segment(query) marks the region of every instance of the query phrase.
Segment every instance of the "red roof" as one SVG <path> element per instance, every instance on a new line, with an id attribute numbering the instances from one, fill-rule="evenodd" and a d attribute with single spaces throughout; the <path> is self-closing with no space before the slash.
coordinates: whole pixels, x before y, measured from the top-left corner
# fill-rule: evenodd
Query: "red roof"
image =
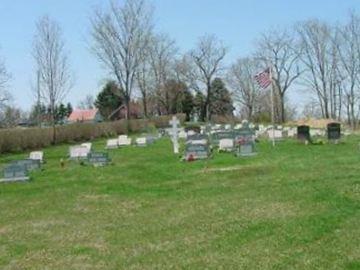
<path id="1" fill-rule="evenodd" d="M 77 109 L 72 112 L 68 118 L 68 121 L 73 122 L 90 121 L 94 120 L 98 111 L 98 109 L 81 110 Z"/>

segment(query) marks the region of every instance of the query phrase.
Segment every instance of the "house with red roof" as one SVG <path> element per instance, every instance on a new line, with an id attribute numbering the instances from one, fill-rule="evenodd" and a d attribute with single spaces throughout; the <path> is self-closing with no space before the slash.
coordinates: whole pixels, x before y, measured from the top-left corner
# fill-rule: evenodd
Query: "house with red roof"
<path id="1" fill-rule="evenodd" d="M 70 115 L 68 118 L 68 123 L 94 123 L 101 122 L 104 120 L 103 119 L 98 109 L 85 109 L 87 110 L 79 109 L 75 109 Z"/>

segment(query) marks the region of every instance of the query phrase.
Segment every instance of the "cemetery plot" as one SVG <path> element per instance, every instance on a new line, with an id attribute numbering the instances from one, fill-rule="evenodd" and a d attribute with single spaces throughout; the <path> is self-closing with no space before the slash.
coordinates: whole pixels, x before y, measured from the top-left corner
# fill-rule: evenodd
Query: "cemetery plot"
<path id="1" fill-rule="evenodd" d="M 90 152 L 90 150 L 88 146 L 78 145 L 79 146 L 74 146 L 70 147 L 69 152 L 70 159 L 87 159 L 87 157 Z"/>
<path id="2" fill-rule="evenodd" d="M 92 165 L 96 167 L 101 166 L 105 166 L 109 164 L 110 160 L 108 153 L 102 152 L 92 152 L 88 154 L 88 162 Z"/>
<path id="3" fill-rule="evenodd" d="M 185 147 L 185 149 L 184 160 L 189 161 L 193 161 L 197 160 L 208 159 L 210 155 L 210 150 L 208 145 L 198 144 L 187 144 Z"/>

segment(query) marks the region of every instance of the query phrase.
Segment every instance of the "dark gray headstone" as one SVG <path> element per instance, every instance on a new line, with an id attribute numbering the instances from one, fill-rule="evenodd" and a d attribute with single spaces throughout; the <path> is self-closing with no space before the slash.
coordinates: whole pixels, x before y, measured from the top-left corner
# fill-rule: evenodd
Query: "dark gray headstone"
<path id="1" fill-rule="evenodd" d="M 327 126 L 327 132 L 328 140 L 332 141 L 336 141 L 340 139 L 341 137 L 341 124 L 339 123 L 329 123 Z"/>
<path id="2" fill-rule="evenodd" d="M 246 122 L 247 123 L 243 123 L 242 128 L 238 130 L 237 129 L 235 142 L 236 144 L 236 155 L 239 156 L 251 156 L 256 154 L 255 144 L 254 137 L 255 131 L 249 127 L 248 123 Z"/>
<path id="3" fill-rule="evenodd" d="M 298 140 L 303 141 L 309 141 L 311 140 L 310 135 L 310 127 L 306 125 L 301 125 L 303 126 L 298 126 L 297 129 L 297 136 Z"/>
<path id="4" fill-rule="evenodd" d="M 88 162 L 91 164 L 95 166 L 107 166 L 110 161 L 110 157 L 109 159 L 108 153 L 102 152 L 92 152 L 88 154 Z"/>
<path id="5" fill-rule="evenodd" d="M 208 158 L 210 153 L 208 145 L 196 144 L 187 144 L 186 147 L 185 151 L 185 155 L 184 159 L 188 161 L 203 159 L 207 159 Z"/>

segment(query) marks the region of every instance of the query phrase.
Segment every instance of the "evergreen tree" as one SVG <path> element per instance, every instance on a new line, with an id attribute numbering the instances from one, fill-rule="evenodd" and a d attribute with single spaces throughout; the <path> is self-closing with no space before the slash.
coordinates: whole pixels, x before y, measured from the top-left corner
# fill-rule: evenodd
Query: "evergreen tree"
<path id="1" fill-rule="evenodd" d="M 184 95 L 182 101 L 182 112 L 186 114 L 186 121 L 190 121 L 191 115 L 193 113 L 194 109 L 194 98 L 191 92 L 187 89 L 184 91 Z"/>
<path id="2" fill-rule="evenodd" d="M 234 108 L 230 93 L 226 87 L 223 81 L 219 78 L 215 78 L 212 83 L 211 86 L 212 89 L 210 99 L 210 114 L 213 115 L 229 116 L 233 115 L 233 112 Z"/>
<path id="3" fill-rule="evenodd" d="M 67 112 L 67 116 L 68 118 L 73 111 L 73 108 L 70 102 L 68 103 L 67 104 L 66 108 Z"/>
<path id="4" fill-rule="evenodd" d="M 198 90 L 193 101 L 194 107 L 193 111 L 198 114 L 201 121 L 204 121 L 206 116 L 206 105 L 205 107 L 206 102 L 206 98 L 203 93 L 202 93 L 199 91 Z"/>
<path id="5" fill-rule="evenodd" d="M 97 97 L 95 103 L 96 108 L 98 108 L 101 114 L 104 118 L 104 119 L 108 119 L 111 114 L 124 103 L 124 101 L 120 96 L 115 93 L 117 93 L 121 92 L 121 90 L 117 84 L 113 81 L 109 81 L 104 87 Z"/>

